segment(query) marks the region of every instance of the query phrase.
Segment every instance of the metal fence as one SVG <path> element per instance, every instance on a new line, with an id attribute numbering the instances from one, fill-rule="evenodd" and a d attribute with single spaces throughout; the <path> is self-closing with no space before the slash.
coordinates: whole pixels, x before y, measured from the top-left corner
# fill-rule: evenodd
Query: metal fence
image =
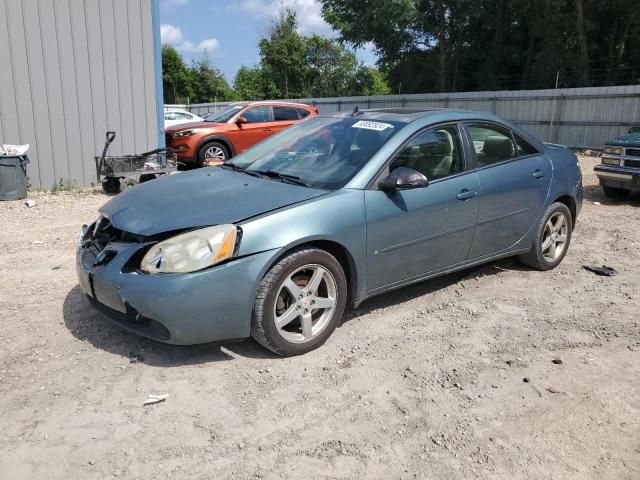
<path id="1" fill-rule="evenodd" d="M 455 108 L 492 112 L 521 126 L 543 140 L 567 145 L 573 148 L 600 148 L 607 139 L 627 132 L 630 125 L 640 125 L 640 85 L 625 86 L 515 91 L 469 92 L 377 96 L 295 99 L 295 101 L 316 105 L 322 113 L 350 111 L 357 105 L 360 109 L 398 107 L 417 108 L 432 107 Z M 201 115 L 223 108 L 232 102 L 205 103 L 185 106 L 192 112 Z"/>

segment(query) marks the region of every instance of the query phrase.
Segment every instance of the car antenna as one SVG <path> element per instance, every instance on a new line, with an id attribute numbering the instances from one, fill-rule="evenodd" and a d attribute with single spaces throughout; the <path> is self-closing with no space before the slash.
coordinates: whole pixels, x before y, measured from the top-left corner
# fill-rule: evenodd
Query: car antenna
<path id="1" fill-rule="evenodd" d="M 351 114 L 351 117 L 353 117 L 362 113 L 362 112 L 359 111 L 359 107 L 356 105 L 353 110 Z"/>

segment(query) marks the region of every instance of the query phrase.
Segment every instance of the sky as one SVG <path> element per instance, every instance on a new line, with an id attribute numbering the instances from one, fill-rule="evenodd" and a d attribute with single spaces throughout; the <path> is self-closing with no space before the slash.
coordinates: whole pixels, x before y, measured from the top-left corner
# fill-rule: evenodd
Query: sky
<path id="1" fill-rule="evenodd" d="M 321 6 L 319 0 L 160 0 L 160 18 L 162 43 L 174 46 L 182 55 L 188 64 L 208 56 L 216 68 L 220 69 L 231 84 L 237 71 L 242 65 L 254 66 L 259 63 L 258 41 L 267 34 L 281 5 L 289 6 L 297 12 L 300 33 L 305 35 L 316 34 L 328 37 L 337 37 L 337 33 L 321 18 Z M 356 52 L 359 59 L 368 65 L 374 65 L 376 57 L 372 48 L 368 46 Z"/>

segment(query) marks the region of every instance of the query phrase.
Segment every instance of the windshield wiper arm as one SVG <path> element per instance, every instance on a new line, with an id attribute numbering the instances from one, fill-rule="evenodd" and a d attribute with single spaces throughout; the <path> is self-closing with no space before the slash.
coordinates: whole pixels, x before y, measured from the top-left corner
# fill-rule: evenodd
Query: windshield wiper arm
<path id="1" fill-rule="evenodd" d="M 252 171 L 249 171 L 244 168 L 229 162 L 225 163 L 224 163 L 218 168 L 225 168 L 230 169 L 234 171 L 238 171 L 255 177 L 259 177 L 261 176 L 257 173 Z"/>
<path id="2" fill-rule="evenodd" d="M 287 181 L 294 184 L 302 186 L 309 187 L 309 185 L 303 181 L 297 176 L 285 174 L 273 170 L 259 171 L 257 170 L 253 172 L 263 175 L 267 177 L 279 179 L 282 181 Z"/>

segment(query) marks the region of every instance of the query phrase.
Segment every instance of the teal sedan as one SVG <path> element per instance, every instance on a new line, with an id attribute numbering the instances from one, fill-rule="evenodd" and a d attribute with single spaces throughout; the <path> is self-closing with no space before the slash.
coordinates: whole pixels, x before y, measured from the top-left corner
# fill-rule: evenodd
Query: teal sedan
<path id="1" fill-rule="evenodd" d="M 550 270 L 558 265 L 566 255 L 582 201 L 581 175 L 575 155 L 564 146 L 542 143 L 524 130 L 488 113 L 442 109 L 387 109 L 356 111 L 350 114 L 339 113 L 311 118 L 267 139 L 219 167 L 209 167 L 145 183 L 114 197 L 101 208 L 96 222 L 83 228 L 78 244 L 76 265 L 79 282 L 89 301 L 115 323 L 141 335 L 172 344 L 191 344 L 252 336 L 260 344 L 281 355 L 299 355 L 323 345 L 340 322 L 346 309 L 384 292 L 500 258 L 516 256 L 533 269 Z"/>

